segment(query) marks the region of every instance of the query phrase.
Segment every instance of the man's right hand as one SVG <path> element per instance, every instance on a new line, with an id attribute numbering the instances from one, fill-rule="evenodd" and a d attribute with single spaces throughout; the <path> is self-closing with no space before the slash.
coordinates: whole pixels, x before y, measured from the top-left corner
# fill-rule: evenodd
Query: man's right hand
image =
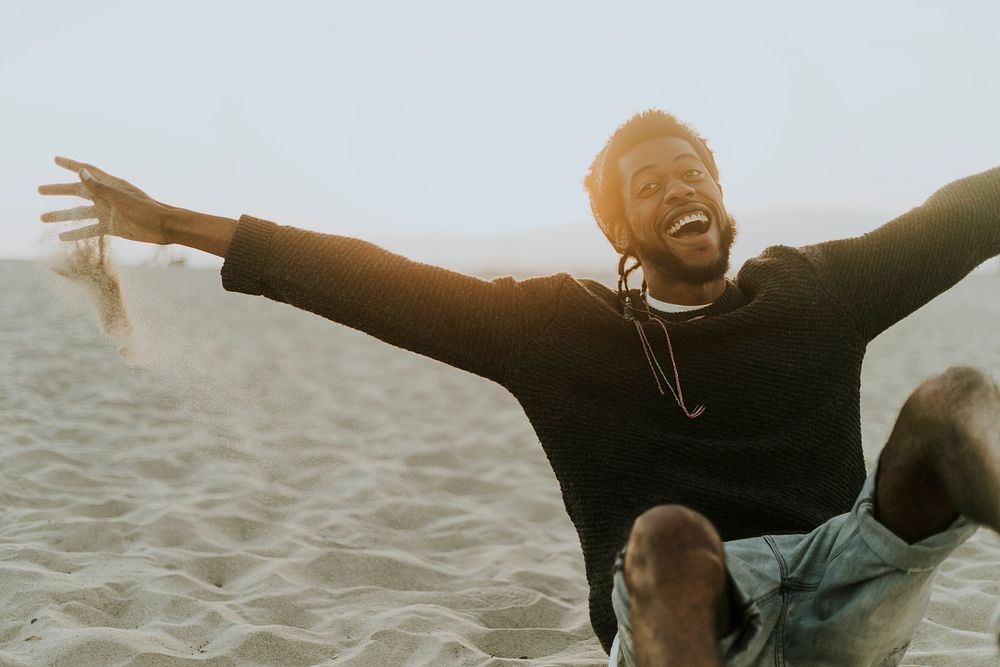
<path id="1" fill-rule="evenodd" d="M 94 205 L 47 212 L 40 217 L 46 223 L 97 219 L 96 224 L 61 233 L 59 239 L 65 241 L 75 241 L 103 235 L 112 235 L 131 240 L 162 245 L 173 243 L 168 237 L 168 222 L 178 209 L 158 202 L 138 188 L 124 180 L 115 177 L 92 165 L 56 156 L 55 163 L 74 172 L 80 177 L 80 182 L 45 185 L 39 187 L 38 192 L 43 195 L 65 195 L 76 196 L 91 200 Z"/>

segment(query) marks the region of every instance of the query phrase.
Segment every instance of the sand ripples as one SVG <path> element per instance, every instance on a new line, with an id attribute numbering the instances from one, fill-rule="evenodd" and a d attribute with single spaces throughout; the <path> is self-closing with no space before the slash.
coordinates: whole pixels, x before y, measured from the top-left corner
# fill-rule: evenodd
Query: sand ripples
<path id="1" fill-rule="evenodd" d="M 0 378 L 0 609 L 0 665 L 524 665 L 602 665 L 607 661 L 589 627 L 582 556 L 547 463 L 517 403 L 501 388 L 284 306 L 222 292 L 215 272 L 151 270 L 123 271 L 122 292 L 132 319 L 132 367 L 125 365 L 86 311 L 66 302 L 25 264 L 0 263 L 2 313 L 19 313 L 19 327 L 0 326 L 11 369 Z M 926 656 L 945 643 L 970 664 L 984 655 L 983 635 L 976 615 L 1000 597 L 994 565 L 1000 545 L 978 537 L 946 571 L 914 652 Z"/>
<path id="2" fill-rule="evenodd" d="M 3 312 L 21 312 L 26 326 L 7 333 L 19 361 L 14 374 L 0 379 L 4 465 L 0 473 L 0 664 L 92 665 L 526 664 L 600 664 L 603 655 L 588 626 L 581 556 L 547 464 L 516 404 L 503 390 L 286 307 L 222 293 L 217 276 L 206 272 L 124 271 L 121 288 L 133 321 L 133 367 L 121 362 L 114 346 L 101 340 L 96 323 L 23 265 L 1 265 L 5 284 L 17 280 L 22 288 Z"/>

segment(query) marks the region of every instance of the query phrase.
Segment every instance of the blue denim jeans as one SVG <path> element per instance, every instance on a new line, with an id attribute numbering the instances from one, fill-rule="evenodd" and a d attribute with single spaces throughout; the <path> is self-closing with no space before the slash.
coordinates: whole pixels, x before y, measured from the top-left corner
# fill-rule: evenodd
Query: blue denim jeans
<path id="1" fill-rule="evenodd" d="M 961 516 L 944 531 L 909 545 L 873 518 L 873 508 L 877 468 L 876 464 L 850 513 L 834 517 L 808 534 L 765 536 L 724 542 L 726 564 L 734 584 L 739 623 L 718 645 L 727 665 L 794 665 L 897 665 L 902 658 L 926 610 L 935 571 L 946 557 L 976 532 L 977 526 Z M 629 596 L 623 574 L 623 549 L 614 563 L 613 604 L 618 622 L 617 659 L 613 651 L 611 665 L 635 667 L 629 616 Z"/>

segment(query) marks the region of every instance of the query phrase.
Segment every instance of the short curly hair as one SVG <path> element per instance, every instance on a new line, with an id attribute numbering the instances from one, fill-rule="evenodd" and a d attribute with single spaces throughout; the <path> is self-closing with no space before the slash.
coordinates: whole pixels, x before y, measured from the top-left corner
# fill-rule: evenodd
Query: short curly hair
<path id="1" fill-rule="evenodd" d="M 621 179 L 617 165 L 618 160 L 623 154 L 642 141 L 656 137 L 678 137 L 691 144 L 714 180 L 719 184 L 719 175 L 713 153 L 706 140 L 694 128 L 667 112 L 657 109 L 650 109 L 634 115 L 615 131 L 595 158 L 584 180 L 584 186 L 589 196 L 591 208 L 597 224 L 614 247 L 619 250 L 613 236 L 614 226 L 624 220 L 624 207 L 621 197 Z"/>

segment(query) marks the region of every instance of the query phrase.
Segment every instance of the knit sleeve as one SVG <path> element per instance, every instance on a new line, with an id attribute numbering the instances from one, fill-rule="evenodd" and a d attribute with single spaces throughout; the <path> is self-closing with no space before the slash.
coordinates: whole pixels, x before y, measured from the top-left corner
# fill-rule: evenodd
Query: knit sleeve
<path id="1" fill-rule="evenodd" d="M 506 376 L 516 364 L 520 354 L 553 317 L 566 274 L 517 281 L 509 277 L 488 281 L 409 260 L 360 239 L 308 231 L 243 215 L 237 225 L 221 271 L 224 289 L 270 298 L 309 311 L 367 333 L 396 346 L 422 354 L 503 384 Z"/>
<path id="2" fill-rule="evenodd" d="M 868 341 L 955 284 L 981 263 L 1000 253 L 1000 167 L 950 183 L 933 194 L 924 204 L 862 236 L 812 245 L 801 249 L 827 290 L 854 318 L 863 335 Z"/>

